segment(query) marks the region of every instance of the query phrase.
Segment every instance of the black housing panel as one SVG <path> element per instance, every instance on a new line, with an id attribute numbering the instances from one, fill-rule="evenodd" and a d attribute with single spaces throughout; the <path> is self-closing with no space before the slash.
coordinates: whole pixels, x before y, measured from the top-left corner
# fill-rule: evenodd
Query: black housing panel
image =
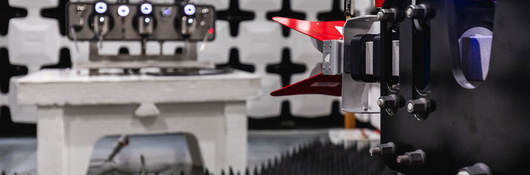
<path id="1" fill-rule="evenodd" d="M 530 170 L 530 137 L 526 134 L 530 132 L 530 115 L 528 111 L 530 95 L 530 38 L 528 12 L 530 1 L 510 0 L 495 1 L 485 0 L 428 0 L 423 2 L 435 9 L 436 14 L 430 22 L 430 66 L 428 86 L 429 90 L 428 95 L 436 104 L 436 109 L 423 121 L 416 120 L 402 107 L 395 116 L 382 115 L 382 143 L 393 142 L 398 146 L 396 155 L 385 157 L 386 163 L 394 169 L 410 174 L 456 174 L 460 168 L 479 162 L 484 162 L 489 166 L 495 175 L 512 174 L 528 174 Z M 475 26 L 480 26 L 493 29 L 492 55 L 487 79 L 474 89 L 467 89 L 460 86 L 454 79 L 455 61 L 458 57 L 458 39 L 464 31 Z M 419 92 L 413 87 L 412 44 L 412 33 L 413 21 L 406 19 L 400 23 L 400 94 L 408 101 Z M 427 154 L 427 163 L 420 166 L 405 166 L 396 164 L 396 156 L 422 148 Z"/>

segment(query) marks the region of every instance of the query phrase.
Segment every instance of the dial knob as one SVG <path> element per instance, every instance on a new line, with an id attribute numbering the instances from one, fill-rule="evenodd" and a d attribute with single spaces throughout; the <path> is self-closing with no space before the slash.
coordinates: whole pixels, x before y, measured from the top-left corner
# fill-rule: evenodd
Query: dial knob
<path id="1" fill-rule="evenodd" d="M 129 7 L 126 5 L 120 5 L 117 10 L 118 15 L 121 17 L 125 17 L 129 15 L 130 11 Z"/>
<path id="2" fill-rule="evenodd" d="M 195 5 L 190 3 L 191 4 L 188 4 L 184 5 L 183 9 L 183 13 L 181 18 L 180 19 L 180 32 L 183 36 L 188 37 L 194 33 L 196 29 L 197 25 L 197 20 L 195 14 L 196 16 L 197 9 Z"/>
<path id="3" fill-rule="evenodd" d="M 134 21 L 134 24 L 137 25 L 136 28 L 138 31 L 138 33 L 144 37 L 153 33 L 155 28 L 155 19 L 153 15 L 153 6 L 151 3 L 145 2 L 139 5 L 138 4 L 138 9 L 139 13 L 137 15 L 136 21 Z"/>
<path id="4" fill-rule="evenodd" d="M 102 1 L 98 1 L 100 2 L 96 2 L 94 6 L 94 9 L 97 14 L 105 14 L 107 12 L 108 8 L 108 7 L 107 3 L 106 3 Z"/>
<path id="5" fill-rule="evenodd" d="M 196 12 L 196 6 L 193 4 L 187 4 L 184 6 L 184 10 L 183 10 L 185 15 L 190 16 L 194 16 Z"/>
<path id="6" fill-rule="evenodd" d="M 94 4 L 94 14 L 89 22 L 92 29 L 96 35 L 97 38 L 101 39 L 104 35 L 108 33 L 111 27 L 112 23 L 111 18 L 108 14 L 108 4 L 102 1 L 99 1 Z"/>
<path id="7" fill-rule="evenodd" d="M 150 15 L 153 11 L 153 5 L 150 3 L 146 3 L 148 2 L 141 4 L 139 8 L 141 13 L 144 15 Z"/>

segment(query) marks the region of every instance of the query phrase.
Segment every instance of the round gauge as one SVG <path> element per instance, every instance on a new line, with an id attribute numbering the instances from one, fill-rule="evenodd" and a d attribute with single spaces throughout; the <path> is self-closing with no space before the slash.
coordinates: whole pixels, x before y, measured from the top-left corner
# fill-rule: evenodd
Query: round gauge
<path id="1" fill-rule="evenodd" d="M 140 10 L 142 14 L 147 15 L 151 14 L 153 10 L 153 8 L 152 4 L 148 3 L 144 3 L 140 5 Z"/>
<path id="2" fill-rule="evenodd" d="M 119 16 L 124 17 L 129 15 L 130 11 L 129 7 L 126 5 L 120 5 L 118 8 L 117 12 Z"/>
<path id="3" fill-rule="evenodd" d="M 196 11 L 196 6 L 192 4 L 188 4 L 184 6 L 184 13 L 187 15 L 192 16 L 190 15 L 195 15 Z"/>
<path id="4" fill-rule="evenodd" d="M 106 13 L 106 12 L 108 8 L 107 4 L 104 2 L 97 2 L 94 7 L 94 9 L 96 12 L 97 13 L 101 14 Z"/>

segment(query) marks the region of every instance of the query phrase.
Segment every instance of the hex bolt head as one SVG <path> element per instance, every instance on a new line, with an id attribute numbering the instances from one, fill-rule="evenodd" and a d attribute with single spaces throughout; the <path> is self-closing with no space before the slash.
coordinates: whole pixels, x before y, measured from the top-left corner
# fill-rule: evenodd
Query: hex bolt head
<path id="1" fill-rule="evenodd" d="M 394 143 L 392 142 L 387 142 L 389 143 L 381 144 L 380 144 L 374 147 L 370 148 L 370 150 L 369 151 L 371 156 L 378 156 L 393 155 L 395 152 L 396 147 Z"/>
<path id="2" fill-rule="evenodd" d="M 421 165 L 425 163 L 426 159 L 426 153 L 422 150 L 421 149 L 414 151 L 410 152 L 406 152 L 405 154 L 398 156 L 397 155 L 396 161 L 398 164 L 407 165 Z"/>
<path id="3" fill-rule="evenodd" d="M 387 105 L 387 100 L 383 98 L 385 97 L 380 97 L 377 101 L 377 105 L 381 108 L 385 108 Z"/>
<path id="4" fill-rule="evenodd" d="M 490 175 L 492 174 L 490 168 L 484 163 L 477 163 L 472 166 L 465 167 L 459 170 L 458 174 L 456 175 Z"/>
<path id="5" fill-rule="evenodd" d="M 378 20 L 382 21 L 391 20 L 395 20 L 397 16 L 396 9 L 381 9 L 377 14 L 377 16 L 376 14 Z"/>
<path id="6" fill-rule="evenodd" d="M 378 15 L 376 15 L 378 20 L 384 20 L 385 15 L 383 11 L 381 10 L 376 14 Z"/>
<path id="7" fill-rule="evenodd" d="M 408 101 L 406 106 L 407 112 L 411 113 L 411 114 L 419 120 L 424 119 L 425 115 L 433 111 L 434 110 L 434 106 L 433 102 L 429 99 L 422 97 L 417 99 L 411 100 Z"/>
<path id="8" fill-rule="evenodd" d="M 369 149 L 370 156 L 382 155 L 382 151 L 381 147 L 377 146 L 375 147 L 373 147 Z"/>
<path id="9" fill-rule="evenodd" d="M 469 172 L 465 171 L 460 171 L 456 174 L 459 175 L 471 175 Z"/>
<path id="10" fill-rule="evenodd" d="M 392 94 L 387 96 L 382 96 L 377 100 L 377 104 L 381 109 L 381 110 L 386 112 L 388 115 L 393 116 L 399 107 L 400 108 L 404 106 L 404 99 L 400 95 L 394 94 Z"/>
<path id="11" fill-rule="evenodd" d="M 422 4 L 418 5 L 411 5 L 406 9 L 405 14 L 407 18 L 412 19 L 426 19 L 428 16 L 429 10 L 426 5 Z"/>
<path id="12" fill-rule="evenodd" d="M 394 94 L 390 94 L 392 95 L 385 96 L 381 96 L 377 101 L 378 106 L 383 109 L 383 108 L 387 108 L 396 109 L 400 107 L 403 107 L 404 103 L 403 102 L 403 98 L 398 95 Z"/>
<path id="13" fill-rule="evenodd" d="M 395 103 L 395 99 L 394 99 L 390 96 L 382 96 L 377 100 L 377 104 L 381 109 L 386 108 L 393 108 Z"/>

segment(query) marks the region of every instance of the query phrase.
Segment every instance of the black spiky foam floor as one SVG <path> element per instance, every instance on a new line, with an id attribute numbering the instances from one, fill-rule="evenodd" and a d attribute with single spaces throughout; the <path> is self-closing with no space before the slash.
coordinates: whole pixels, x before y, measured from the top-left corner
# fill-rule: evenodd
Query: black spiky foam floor
<path id="1" fill-rule="evenodd" d="M 368 148 L 358 149 L 357 146 L 352 146 L 348 147 L 343 144 L 336 145 L 329 142 L 325 142 L 318 140 L 316 140 L 307 144 L 304 144 L 297 148 L 278 157 L 271 159 L 259 167 L 255 167 L 252 171 L 247 169 L 244 173 L 235 172 L 230 169 L 221 173 L 223 175 L 237 175 L 241 174 L 248 175 L 396 175 L 396 172 L 391 170 L 378 158 L 370 157 L 368 150 Z"/>
<path id="2" fill-rule="evenodd" d="M 396 174 L 389 170 L 382 161 L 377 158 L 371 157 L 368 152 L 368 148 L 364 148 L 359 151 L 356 146 L 347 147 L 343 145 L 337 145 L 327 142 L 317 140 L 313 142 L 302 146 L 297 150 L 292 153 L 285 154 L 279 158 L 269 162 L 263 166 L 261 171 L 257 172 L 261 175 L 276 175 L 280 174 L 303 175 L 368 175 L 387 175 Z"/>
<path id="3" fill-rule="evenodd" d="M 255 167 L 251 170 L 248 169 L 244 172 L 237 172 L 231 169 L 221 171 L 221 175 L 396 175 L 396 173 L 388 168 L 379 158 L 370 156 L 367 148 L 358 149 L 357 146 L 350 146 L 348 147 L 343 144 L 336 145 L 329 142 L 316 140 L 309 143 L 303 144 L 289 152 L 284 153 L 280 156 L 269 160 L 260 166 Z M 171 175 L 211 175 L 214 174 L 203 168 L 193 168 L 191 169 L 174 171 Z"/>

